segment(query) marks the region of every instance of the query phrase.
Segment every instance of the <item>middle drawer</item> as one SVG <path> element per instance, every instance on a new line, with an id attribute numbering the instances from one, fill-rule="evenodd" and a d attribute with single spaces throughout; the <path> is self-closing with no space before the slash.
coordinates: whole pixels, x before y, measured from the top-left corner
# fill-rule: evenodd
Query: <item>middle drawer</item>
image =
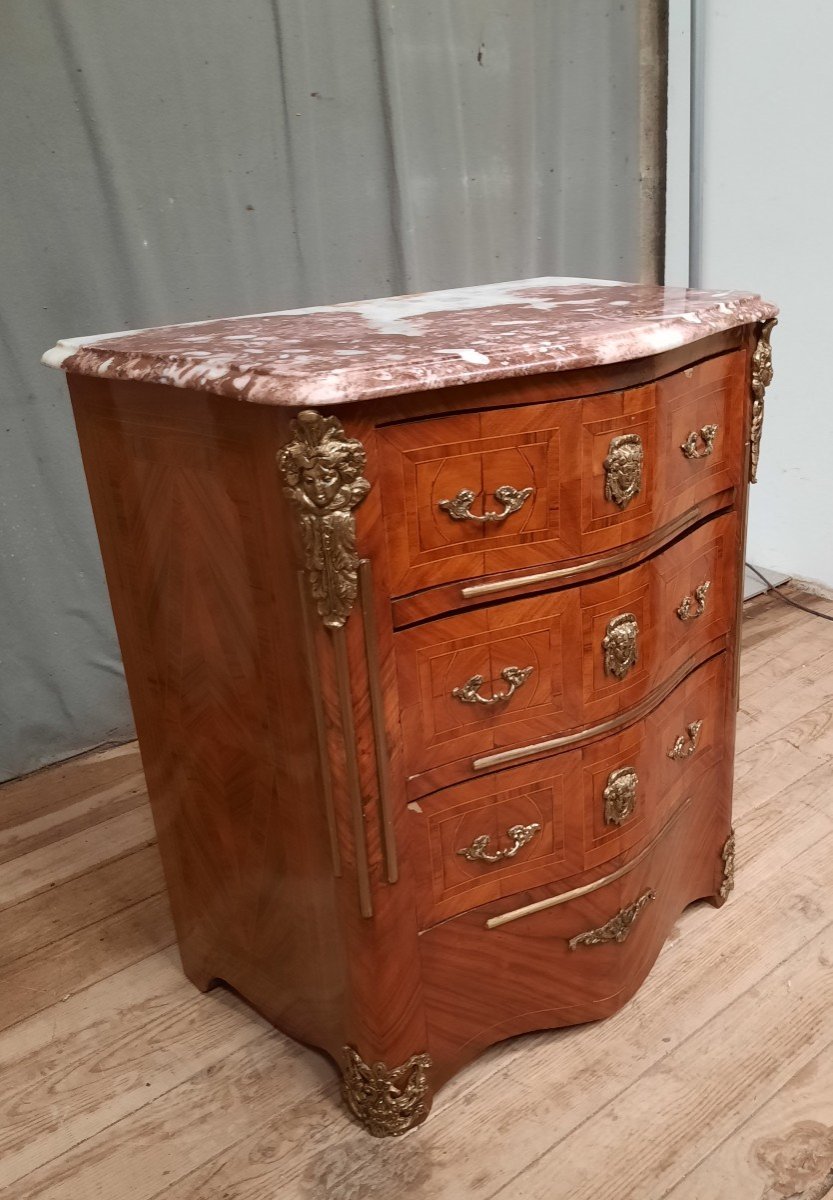
<path id="1" fill-rule="evenodd" d="M 534 743 L 603 723 L 627 711 L 720 646 L 713 643 L 727 635 L 734 616 L 737 591 L 737 518 L 733 512 L 712 519 L 653 558 L 611 578 L 433 620 L 395 634 L 400 710 L 410 800 L 462 779 L 537 753 Z"/>
<path id="2" fill-rule="evenodd" d="M 728 678 L 726 654 L 719 654 L 698 668 L 646 717 L 612 736 L 526 765 L 495 772 L 437 793 L 421 801 L 413 829 L 421 925 L 425 928 L 481 904 L 541 885 L 576 879 L 623 856 L 625 861 L 659 833 L 672 810 L 723 757 Z"/>

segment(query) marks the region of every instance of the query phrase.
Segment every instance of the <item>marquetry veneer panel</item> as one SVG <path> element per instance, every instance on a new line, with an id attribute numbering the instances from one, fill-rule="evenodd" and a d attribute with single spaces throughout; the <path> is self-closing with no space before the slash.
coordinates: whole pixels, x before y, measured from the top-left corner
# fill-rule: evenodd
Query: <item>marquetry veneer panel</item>
<path id="1" fill-rule="evenodd" d="M 687 677 L 654 711 L 619 732 L 597 739 L 579 749 L 563 751 L 531 764 L 501 770 L 432 794 L 413 807 L 411 836 L 415 844 L 421 921 L 425 927 L 517 890 L 571 878 L 625 855 L 631 857 L 659 832 L 676 803 L 692 792 L 703 773 L 718 764 L 723 744 L 727 666 L 726 654 L 721 653 Z M 630 812 L 610 816 L 605 792 L 614 773 L 622 770 L 636 777 Z M 477 846 L 477 840 L 487 836 L 486 855 L 500 855 L 513 848 L 512 828 L 539 826 L 510 858 L 469 858 L 459 852 Z M 701 723 L 693 751 L 683 758 L 669 759 L 668 752 L 692 722 Z"/>
<path id="2" fill-rule="evenodd" d="M 630 570 L 600 581 L 500 604 L 418 625 L 395 635 L 402 727 L 410 797 L 416 797 L 474 772 L 480 758 L 608 721 L 643 701 L 689 663 L 699 661 L 732 627 L 736 602 L 734 582 L 738 532 L 734 514 L 716 517 L 670 548 Z M 603 645 L 610 623 L 622 614 L 631 614 L 637 621 L 637 660 L 622 679 L 608 673 Z M 453 694 L 475 675 L 483 678 L 476 692 L 485 699 L 508 693 L 503 672 L 511 666 L 532 671 L 507 699 L 484 704 Z M 683 621 L 677 613 L 682 603 L 705 583 L 709 585 L 702 614 Z"/>
<path id="3" fill-rule="evenodd" d="M 744 355 L 739 352 L 716 357 L 650 385 L 577 400 L 456 414 L 386 426 L 378 431 L 392 590 L 397 595 L 457 579 L 489 575 L 603 552 L 643 538 L 711 495 L 740 484 L 743 453 L 743 418 L 739 403 Z M 629 435 L 640 437 L 643 457 L 641 488 L 624 507 L 605 494 L 606 462 L 613 439 Z M 521 506 L 501 521 L 456 519 L 440 506 L 466 489 L 475 494 L 469 510 L 475 517 L 503 511 L 494 494 L 504 485 L 531 492 Z M 686 457 L 681 446 L 707 424 L 715 426 L 711 450 L 706 457 Z"/>

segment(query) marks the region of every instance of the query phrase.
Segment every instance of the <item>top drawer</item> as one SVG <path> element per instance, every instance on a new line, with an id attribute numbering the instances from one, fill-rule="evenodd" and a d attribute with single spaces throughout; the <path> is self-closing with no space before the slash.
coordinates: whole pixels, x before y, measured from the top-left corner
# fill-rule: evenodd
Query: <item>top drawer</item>
<path id="1" fill-rule="evenodd" d="M 584 557 L 639 541 L 678 517 L 693 505 L 739 483 L 743 453 L 745 353 L 739 350 L 705 361 L 646 386 L 589 398 L 425 418 L 379 429 L 382 493 L 393 595 L 399 595 L 448 582 Z"/>

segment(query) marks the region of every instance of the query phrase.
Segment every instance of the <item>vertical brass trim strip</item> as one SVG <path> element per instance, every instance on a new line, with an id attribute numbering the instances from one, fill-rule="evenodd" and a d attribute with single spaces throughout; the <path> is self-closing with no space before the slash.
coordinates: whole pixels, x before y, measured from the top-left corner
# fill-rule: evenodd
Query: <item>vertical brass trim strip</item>
<path id="1" fill-rule="evenodd" d="M 362 559 L 359 564 L 359 583 L 369 687 L 369 691 L 374 738 L 379 796 L 380 820 L 385 861 L 386 878 L 389 883 L 396 883 L 398 879 L 397 849 L 391 809 L 389 760 L 384 722 L 384 710 L 380 678 L 380 660 L 375 618 L 371 560 Z"/>
<path id="2" fill-rule="evenodd" d="M 342 873 L 340 851 L 337 835 L 329 758 L 328 754 L 323 702 L 308 596 L 304 573 L 299 570 L 298 577 L 305 651 L 308 665 L 309 681 L 316 733 L 323 793 L 323 797 L 334 875 L 339 878 Z"/>
<path id="3" fill-rule="evenodd" d="M 354 839 L 360 912 L 363 917 L 372 917 L 373 913 L 371 895 L 364 819 L 353 713 L 346 639 L 343 627 L 336 627 L 331 633 L 334 650 L 337 684 L 345 757 L 347 785 Z"/>

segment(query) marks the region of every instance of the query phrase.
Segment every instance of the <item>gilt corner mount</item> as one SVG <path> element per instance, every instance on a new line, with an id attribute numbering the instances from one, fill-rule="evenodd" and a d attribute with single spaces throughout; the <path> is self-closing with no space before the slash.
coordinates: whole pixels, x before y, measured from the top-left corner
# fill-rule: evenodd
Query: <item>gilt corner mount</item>
<path id="1" fill-rule="evenodd" d="M 415 1054 L 402 1066 L 390 1068 L 383 1062 L 365 1063 L 353 1047 L 345 1046 L 343 1050 L 346 1062 L 343 1078 L 343 1094 L 347 1106 L 354 1116 L 373 1137 L 399 1136 L 422 1122 L 428 1114 L 426 1099 L 429 1088 L 427 1072 L 432 1066 L 432 1060 L 428 1054 Z"/>
<path id="2" fill-rule="evenodd" d="M 278 453 L 278 464 L 286 484 L 284 492 L 298 513 L 308 586 L 324 625 L 332 629 L 342 628 L 352 609 L 358 592 L 358 557 L 355 544 L 355 521 L 351 511 L 367 496 L 371 484 L 362 476 L 367 456 L 361 442 L 348 436 L 337 418 L 323 416 L 318 412 L 304 410 L 291 423 L 292 440 Z"/>
<path id="3" fill-rule="evenodd" d="M 772 330 L 778 322 L 776 318 L 772 318 L 762 323 L 757 343 L 752 358 L 752 376 L 751 380 L 752 402 L 752 411 L 750 437 L 750 469 L 749 478 L 751 483 L 756 484 L 763 422 L 765 393 L 773 378 L 772 351 L 770 341 Z"/>

